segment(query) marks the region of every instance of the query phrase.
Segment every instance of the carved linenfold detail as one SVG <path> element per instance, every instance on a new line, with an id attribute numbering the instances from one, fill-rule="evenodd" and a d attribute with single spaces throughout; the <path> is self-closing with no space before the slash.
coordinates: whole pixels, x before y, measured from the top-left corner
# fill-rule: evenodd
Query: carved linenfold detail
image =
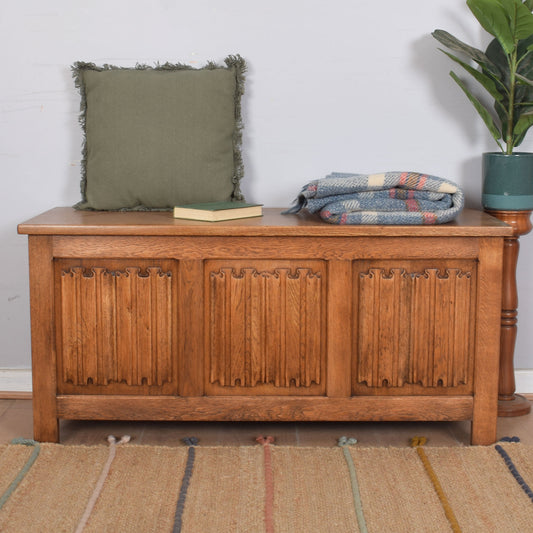
<path id="1" fill-rule="evenodd" d="M 173 380 L 172 346 L 173 342 L 172 321 L 172 273 L 157 267 L 140 268 L 136 267 L 127 267 L 121 270 L 113 270 L 102 267 L 73 267 L 60 270 L 60 363 L 63 382 L 73 386 L 124 384 L 131 386 L 160 386 Z"/>
<path id="2" fill-rule="evenodd" d="M 208 272 L 208 327 L 209 383 L 230 387 L 252 387 L 262 384 L 270 384 L 276 387 L 307 387 L 320 384 L 322 379 L 322 345 L 324 341 L 323 321 L 324 287 L 321 272 L 310 268 L 287 268 L 281 267 L 268 270 L 253 267 L 247 268 L 235 268 L 228 266 Z"/>
<path id="3" fill-rule="evenodd" d="M 449 268 L 443 269 L 427 268 L 410 272 L 402 268 L 372 268 L 358 273 L 356 287 L 359 312 L 356 327 L 356 357 L 355 382 L 371 387 L 401 387 L 407 384 L 420 385 L 426 387 L 454 387 L 468 384 L 471 371 L 469 362 L 473 339 L 473 325 L 467 319 L 471 314 L 475 289 L 474 276 L 476 268 L 473 264 L 471 269 Z"/>

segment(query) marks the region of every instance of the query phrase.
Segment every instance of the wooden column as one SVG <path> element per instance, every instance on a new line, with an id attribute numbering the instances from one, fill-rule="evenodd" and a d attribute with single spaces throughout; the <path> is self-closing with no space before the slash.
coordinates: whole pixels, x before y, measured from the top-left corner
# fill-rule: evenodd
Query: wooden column
<path id="1" fill-rule="evenodd" d="M 33 417 L 34 439 L 38 441 L 59 442 L 59 423 L 57 418 L 56 397 L 57 384 L 56 371 L 56 357 L 54 327 L 54 281 L 52 243 L 52 237 L 44 236 L 30 235 L 28 240 L 29 248 L 31 325 L 33 401 Z"/>
<path id="2" fill-rule="evenodd" d="M 518 301 L 518 296 L 516 276 L 516 270 L 519 252 L 519 237 L 530 232 L 532 228 L 530 217 L 532 211 L 512 211 L 486 210 L 489 214 L 505 222 L 513 228 L 513 236 L 504 238 L 503 278 L 500 349 L 499 397 L 498 408 L 498 416 L 521 416 L 529 413 L 531 409 L 531 404 L 526 398 L 515 393 L 514 364 L 514 354 L 517 331 Z"/>

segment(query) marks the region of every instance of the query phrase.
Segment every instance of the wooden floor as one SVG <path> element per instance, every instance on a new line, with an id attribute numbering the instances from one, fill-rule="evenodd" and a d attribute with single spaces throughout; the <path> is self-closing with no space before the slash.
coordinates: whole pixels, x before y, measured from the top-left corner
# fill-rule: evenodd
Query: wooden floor
<path id="1" fill-rule="evenodd" d="M 276 443 L 282 445 L 313 446 L 334 446 L 338 438 L 344 435 L 357 438 L 360 445 L 373 446 L 408 446 L 411 436 L 424 436 L 428 438 L 428 445 L 439 446 L 460 446 L 470 444 L 470 422 L 376 423 L 247 423 L 124 422 L 61 421 L 61 443 L 66 444 L 104 444 L 108 435 L 122 436 L 128 433 L 136 444 L 151 444 L 173 446 L 181 445 L 181 439 L 190 436 L 198 437 L 203 445 L 252 445 L 258 435 L 273 435 L 276 439 Z M 0 401 L 0 444 L 8 443 L 16 437 L 32 438 L 32 400 L 4 399 Z M 518 436 L 524 443 L 533 444 L 533 412 L 526 416 L 498 419 L 498 438 L 506 436 Z"/>

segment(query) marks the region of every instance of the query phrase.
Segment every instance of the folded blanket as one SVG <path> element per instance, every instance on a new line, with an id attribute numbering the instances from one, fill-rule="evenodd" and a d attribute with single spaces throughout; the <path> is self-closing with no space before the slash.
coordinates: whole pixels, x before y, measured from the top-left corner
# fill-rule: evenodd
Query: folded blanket
<path id="1" fill-rule="evenodd" d="M 296 205 L 284 213 L 297 213 L 303 210 L 313 213 L 319 212 L 320 217 L 327 222 L 335 224 L 374 224 L 378 225 L 393 224 L 403 225 L 424 224 L 439 224 L 453 220 L 464 207 L 464 195 L 460 188 L 452 182 L 438 177 L 412 172 L 387 172 L 379 174 L 363 174 L 333 173 L 322 179 L 314 180 L 305 186 L 295 201 Z"/>

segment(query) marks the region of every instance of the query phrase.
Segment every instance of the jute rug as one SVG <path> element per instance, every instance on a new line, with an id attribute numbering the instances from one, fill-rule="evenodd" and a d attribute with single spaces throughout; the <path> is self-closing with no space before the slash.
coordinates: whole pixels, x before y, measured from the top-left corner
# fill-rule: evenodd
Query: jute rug
<path id="1" fill-rule="evenodd" d="M 72 446 L 34 443 L 29 441 L 0 446 L 0 532 L 173 532 L 217 533 L 232 532 L 302 533 L 385 532 L 533 532 L 533 447 L 514 442 L 501 443 L 495 446 L 442 448 L 423 446 L 424 439 L 415 439 L 411 448 L 365 448 L 343 437 L 337 447 L 295 447 L 277 446 L 271 437 L 261 437 L 256 445 L 235 447 L 208 447 L 192 438 L 176 447 L 138 445 L 111 438 L 108 446 Z"/>

